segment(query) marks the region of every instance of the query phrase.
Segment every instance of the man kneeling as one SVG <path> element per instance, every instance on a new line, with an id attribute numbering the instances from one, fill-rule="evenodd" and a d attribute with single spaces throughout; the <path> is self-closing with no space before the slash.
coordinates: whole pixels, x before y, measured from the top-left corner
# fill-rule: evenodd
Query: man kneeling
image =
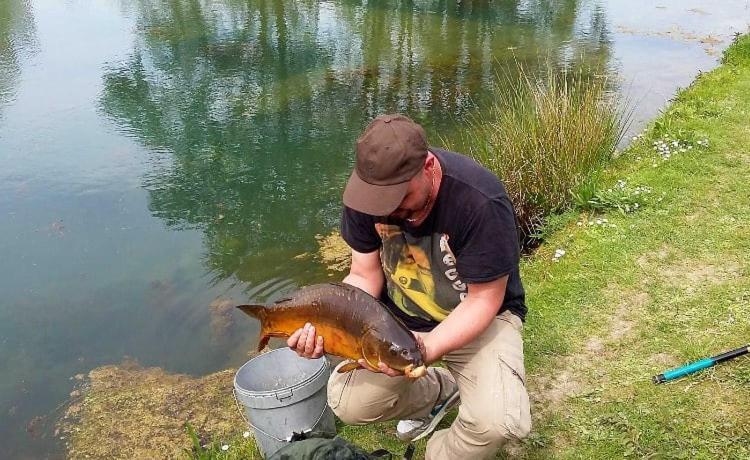
<path id="1" fill-rule="evenodd" d="M 457 418 L 448 429 L 435 432 L 427 444 L 426 459 L 476 459 L 493 457 L 506 440 L 524 438 L 530 430 L 529 400 L 525 386 L 522 331 L 526 309 L 519 271 L 519 245 L 514 211 L 502 183 L 490 172 L 466 156 L 429 146 L 423 128 L 403 115 L 382 115 L 373 120 L 356 142 L 356 165 L 343 194 L 342 237 L 352 249 L 351 272 L 342 280 L 379 298 L 415 333 L 427 364 L 441 360 L 446 367 L 430 367 L 425 376 L 413 381 L 382 363 L 374 370 L 362 359 L 362 368 L 349 373 L 333 372 L 328 384 L 328 404 L 344 423 L 358 425 L 398 418 L 397 434 L 401 440 L 416 440 L 431 433 L 448 410 L 460 404 Z M 323 354 L 323 339 L 316 334 L 314 325 L 308 324 L 290 337 L 287 344 L 303 357 L 316 358 Z"/>

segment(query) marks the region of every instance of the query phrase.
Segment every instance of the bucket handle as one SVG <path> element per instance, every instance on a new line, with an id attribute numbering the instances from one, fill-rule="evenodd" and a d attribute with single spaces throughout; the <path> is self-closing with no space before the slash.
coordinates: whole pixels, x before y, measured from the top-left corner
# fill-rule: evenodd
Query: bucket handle
<path id="1" fill-rule="evenodd" d="M 278 442 L 290 442 L 294 433 L 290 434 L 286 439 L 280 439 L 268 433 L 256 426 L 251 423 L 247 418 L 244 411 L 240 406 L 239 400 L 238 400 L 235 387 L 232 390 L 233 397 L 237 408 L 242 418 L 246 423 L 249 426 L 254 430 L 259 432 L 268 437 Z M 322 418 L 329 405 L 325 404 L 320 414 L 312 425 L 312 427 L 302 432 L 303 433 L 307 433 L 311 431 L 313 426 L 314 428 Z"/>

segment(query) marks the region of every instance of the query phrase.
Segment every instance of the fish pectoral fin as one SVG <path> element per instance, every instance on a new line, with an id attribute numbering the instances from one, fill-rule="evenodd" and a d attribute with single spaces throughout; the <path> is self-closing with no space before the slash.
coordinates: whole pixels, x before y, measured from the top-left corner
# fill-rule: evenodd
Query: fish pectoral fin
<path id="1" fill-rule="evenodd" d="M 379 358 L 376 341 L 371 333 L 372 329 L 369 329 L 364 333 L 361 345 L 361 349 L 362 359 L 370 366 L 371 370 L 378 372 L 380 359 Z"/>
<path id="2" fill-rule="evenodd" d="M 364 368 L 357 362 L 355 360 L 344 365 L 337 370 L 338 373 L 343 373 L 350 372 L 357 369 L 362 368 Z"/>
<path id="3" fill-rule="evenodd" d="M 259 341 L 259 343 L 257 351 L 262 351 L 267 345 L 269 341 L 270 337 L 270 335 L 266 334 L 262 335 Z"/>

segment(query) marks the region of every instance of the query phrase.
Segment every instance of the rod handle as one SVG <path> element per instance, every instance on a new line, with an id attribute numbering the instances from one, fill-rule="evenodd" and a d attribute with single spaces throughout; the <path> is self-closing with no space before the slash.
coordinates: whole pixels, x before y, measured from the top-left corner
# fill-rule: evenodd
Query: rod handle
<path id="1" fill-rule="evenodd" d="M 657 384 L 662 383 L 679 378 L 692 373 L 705 369 L 714 365 L 715 361 L 710 358 L 706 358 L 675 369 L 663 373 L 653 377 L 653 382 Z"/>

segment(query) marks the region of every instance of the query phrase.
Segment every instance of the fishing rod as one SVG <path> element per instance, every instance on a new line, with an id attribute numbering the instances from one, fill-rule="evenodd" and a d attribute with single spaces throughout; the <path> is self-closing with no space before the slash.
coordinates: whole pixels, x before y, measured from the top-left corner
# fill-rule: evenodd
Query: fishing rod
<path id="1" fill-rule="evenodd" d="M 709 358 L 705 358 L 700 360 L 652 377 L 653 383 L 659 384 L 676 379 L 713 366 L 719 363 L 733 359 L 746 354 L 750 353 L 750 345 L 748 345 L 714 356 Z"/>

